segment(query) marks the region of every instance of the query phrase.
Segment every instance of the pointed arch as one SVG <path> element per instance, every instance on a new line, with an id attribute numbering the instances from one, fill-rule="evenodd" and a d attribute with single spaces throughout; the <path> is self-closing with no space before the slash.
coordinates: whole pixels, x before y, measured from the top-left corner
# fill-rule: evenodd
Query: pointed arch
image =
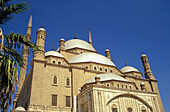
<path id="1" fill-rule="evenodd" d="M 128 93 L 123 93 L 125 94 L 121 94 L 114 97 L 107 102 L 106 106 L 111 102 L 116 99 L 120 98 L 121 97 L 130 97 L 136 99 L 146 105 L 151 111 L 152 112 L 153 112 L 153 110 L 151 106 L 148 102 L 141 98 L 135 95 Z"/>

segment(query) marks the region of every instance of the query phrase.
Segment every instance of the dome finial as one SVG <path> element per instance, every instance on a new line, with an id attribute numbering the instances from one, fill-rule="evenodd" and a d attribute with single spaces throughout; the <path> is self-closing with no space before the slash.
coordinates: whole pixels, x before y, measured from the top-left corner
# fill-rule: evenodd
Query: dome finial
<path id="1" fill-rule="evenodd" d="M 41 28 L 43 28 L 43 25 L 41 25 Z"/>
<path id="2" fill-rule="evenodd" d="M 54 44 L 52 44 L 52 49 L 54 52 Z"/>
<path id="3" fill-rule="evenodd" d="M 144 54 L 143 50 L 142 53 L 141 57 L 146 56 L 146 54 Z"/>
<path id="4" fill-rule="evenodd" d="M 74 34 L 74 39 L 76 39 L 76 34 Z"/>
<path id="5" fill-rule="evenodd" d="M 91 32 L 90 31 L 90 27 L 89 30 L 89 44 L 93 45 L 92 40 Z"/>
<path id="6" fill-rule="evenodd" d="M 127 66 L 127 63 L 125 59 L 125 66 Z"/>

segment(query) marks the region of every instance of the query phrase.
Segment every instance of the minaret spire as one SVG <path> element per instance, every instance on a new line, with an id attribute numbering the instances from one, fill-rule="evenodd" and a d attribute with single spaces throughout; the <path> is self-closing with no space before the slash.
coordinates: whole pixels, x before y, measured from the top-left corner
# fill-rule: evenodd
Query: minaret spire
<path id="1" fill-rule="evenodd" d="M 89 27 L 89 44 L 93 45 L 92 40 L 90 29 Z"/>
<path id="2" fill-rule="evenodd" d="M 32 29 L 32 13 L 31 13 L 28 25 L 27 27 L 31 27 Z"/>

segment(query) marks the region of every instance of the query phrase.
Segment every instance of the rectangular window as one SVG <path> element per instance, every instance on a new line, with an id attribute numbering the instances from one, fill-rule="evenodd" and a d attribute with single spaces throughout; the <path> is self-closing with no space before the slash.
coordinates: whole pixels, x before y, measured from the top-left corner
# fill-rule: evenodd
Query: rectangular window
<path id="1" fill-rule="evenodd" d="M 117 112 L 117 108 L 112 108 L 112 112 Z"/>
<path id="2" fill-rule="evenodd" d="M 66 107 L 70 107 L 71 106 L 70 101 L 71 96 L 70 98 L 70 96 L 66 96 Z"/>
<path id="3" fill-rule="evenodd" d="M 52 106 L 57 106 L 57 95 L 54 95 L 53 93 L 52 98 Z"/>

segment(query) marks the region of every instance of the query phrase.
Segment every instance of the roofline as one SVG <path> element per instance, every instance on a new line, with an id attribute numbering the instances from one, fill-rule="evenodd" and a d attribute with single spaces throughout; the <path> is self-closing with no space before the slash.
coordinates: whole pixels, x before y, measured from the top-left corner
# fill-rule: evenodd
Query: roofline
<path id="1" fill-rule="evenodd" d="M 116 67 L 116 64 L 115 66 L 104 64 L 91 61 L 87 61 L 89 62 L 79 62 L 69 63 L 71 64 L 84 63 L 92 63 L 104 65 L 114 67 Z M 113 62 L 113 64 L 114 64 L 114 63 Z"/>
<path id="2" fill-rule="evenodd" d="M 87 49 L 76 47 L 68 49 L 65 49 L 65 51 L 67 51 L 73 49 L 80 49 L 89 51 L 93 52 L 98 53 L 95 49 L 95 51 Z"/>

